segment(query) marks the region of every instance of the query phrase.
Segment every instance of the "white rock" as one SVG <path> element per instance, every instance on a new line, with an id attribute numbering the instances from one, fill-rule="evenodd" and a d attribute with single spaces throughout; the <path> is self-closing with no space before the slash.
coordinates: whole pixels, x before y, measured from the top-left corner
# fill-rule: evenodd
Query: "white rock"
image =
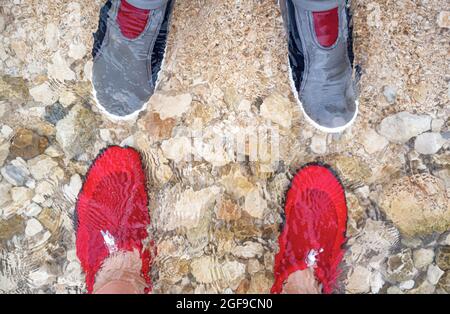
<path id="1" fill-rule="evenodd" d="M 404 294 L 404 293 L 399 287 L 395 286 L 392 286 L 387 289 L 387 294 Z"/>
<path id="2" fill-rule="evenodd" d="M 76 78 L 75 74 L 70 68 L 66 61 L 61 55 L 59 51 L 54 54 L 52 59 L 52 63 L 48 65 L 47 69 L 47 73 L 49 77 L 54 78 L 61 81 L 70 80 L 75 80 Z"/>
<path id="3" fill-rule="evenodd" d="M 55 277 L 54 276 L 49 274 L 44 268 L 41 268 L 37 270 L 33 272 L 32 272 L 28 275 L 28 279 L 29 279 L 32 286 L 36 288 L 39 288 L 45 285 L 49 284 L 53 281 Z"/>
<path id="4" fill-rule="evenodd" d="M 231 289 L 236 289 L 244 277 L 245 275 L 245 265 L 239 262 L 235 261 L 228 261 L 223 264 L 221 269 L 222 269 L 224 281 L 228 284 Z"/>
<path id="5" fill-rule="evenodd" d="M 261 257 L 264 253 L 264 249 L 262 245 L 260 243 L 247 241 L 248 242 L 245 242 L 243 246 L 237 246 L 232 250 L 232 254 L 236 256 L 237 257 L 239 257 L 247 259 L 255 257 Z"/>
<path id="6" fill-rule="evenodd" d="M 63 189 L 65 197 L 68 199 L 73 202 L 75 202 L 80 191 L 82 186 L 82 182 L 81 177 L 77 174 L 75 174 L 71 176 L 69 184 L 65 185 L 64 185 Z"/>
<path id="7" fill-rule="evenodd" d="M 174 96 L 166 95 L 159 93 L 155 93 L 150 99 L 149 103 L 153 111 L 158 112 L 162 121 L 168 118 L 172 118 L 181 117 L 190 107 L 192 100 L 192 96 L 189 94 L 182 94 Z"/>
<path id="8" fill-rule="evenodd" d="M 12 185 L 4 181 L 0 181 L 0 207 L 5 204 L 12 200 L 11 197 L 10 191 L 12 187 Z"/>
<path id="9" fill-rule="evenodd" d="M 70 249 L 72 250 L 68 250 L 66 254 L 67 259 L 71 262 L 73 261 L 77 261 L 78 259 L 76 252 L 76 249 Z"/>
<path id="10" fill-rule="evenodd" d="M 182 193 L 178 201 L 175 203 L 173 211 L 168 212 L 167 223 L 165 227 L 168 231 L 181 227 L 194 228 L 199 224 L 200 220 L 204 217 L 205 213 L 214 203 L 220 190 L 217 186 L 206 188 L 195 192 L 191 187 Z"/>
<path id="11" fill-rule="evenodd" d="M 238 111 L 240 111 L 249 112 L 251 108 L 251 102 L 245 99 L 244 99 L 240 101 L 238 105 Z"/>
<path id="12" fill-rule="evenodd" d="M 292 108 L 290 101 L 286 98 L 278 93 L 274 93 L 265 99 L 263 103 L 260 108 L 261 116 L 268 120 L 269 120 L 285 128 L 289 128 L 292 123 Z"/>
<path id="13" fill-rule="evenodd" d="M 0 33 L 3 32 L 4 28 L 5 30 L 6 23 L 5 18 L 3 14 L 0 14 Z"/>
<path id="14" fill-rule="evenodd" d="M 433 119 L 431 123 L 431 131 L 433 132 L 437 132 L 441 131 L 441 130 L 445 123 L 445 120 L 441 119 Z"/>
<path id="15" fill-rule="evenodd" d="M 431 284 L 435 285 L 437 284 L 444 273 L 443 269 L 442 271 L 437 265 L 430 264 L 427 271 L 427 279 Z"/>
<path id="16" fill-rule="evenodd" d="M 1 169 L 1 173 L 5 180 L 11 184 L 17 186 L 21 186 L 25 185 L 28 186 L 32 186 L 34 180 L 30 178 L 30 173 L 27 167 L 27 164 L 22 158 L 18 157 L 13 160 L 8 164 Z"/>
<path id="17" fill-rule="evenodd" d="M 389 144 L 388 140 L 382 136 L 379 135 L 376 131 L 372 129 L 368 129 L 364 136 L 362 143 L 366 152 L 369 154 L 372 154 L 382 150 Z"/>
<path id="18" fill-rule="evenodd" d="M 68 53 L 69 57 L 70 57 L 76 60 L 82 59 L 85 55 L 87 51 L 86 47 L 83 43 L 79 43 L 75 44 L 76 43 L 71 43 L 69 46 L 69 51 Z"/>
<path id="19" fill-rule="evenodd" d="M 435 253 L 434 253 L 433 249 L 429 249 L 422 248 L 415 250 L 413 253 L 413 258 L 414 264 L 416 268 L 421 269 L 427 266 L 433 262 Z"/>
<path id="20" fill-rule="evenodd" d="M 9 140 L 11 135 L 13 134 L 13 129 L 9 126 L 5 124 L 5 125 L 2 126 L 0 131 L 3 138 L 7 140 Z"/>
<path id="21" fill-rule="evenodd" d="M 408 281 L 404 281 L 399 284 L 399 288 L 403 290 L 409 290 L 413 288 L 415 284 L 415 281 L 413 280 L 406 280 Z"/>
<path id="22" fill-rule="evenodd" d="M 162 142 L 161 148 L 165 157 L 172 160 L 177 163 L 181 161 L 189 161 L 193 152 L 191 140 L 187 137 L 174 137 L 176 138 L 171 138 Z"/>
<path id="23" fill-rule="evenodd" d="M 315 134 L 311 139 L 311 142 L 310 147 L 313 152 L 317 154 L 325 154 L 327 150 L 327 135 L 323 133 L 317 133 L 319 134 Z"/>
<path id="24" fill-rule="evenodd" d="M 192 261 L 191 266 L 192 270 L 192 274 L 198 283 L 211 283 L 215 280 L 214 273 L 216 269 L 217 269 L 219 265 L 213 257 L 209 256 L 203 256 L 199 258 Z"/>
<path id="25" fill-rule="evenodd" d="M 439 27 L 444 28 L 450 28 L 450 11 L 441 11 L 438 16 L 437 19 L 437 23 Z"/>
<path id="26" fill-rule="evenodd" d="M 421 134 L 416 138 L 415 143 L 415 149 L 418 153 L 423 154 L 434 154 L 444 145 L 446 141 L 445 140 L 441 135 L 442 134 L 438 133 L 428 132 L 430 133 L 425 133 Z"/>
<path id="27" fill-rule="evenodd" d="M 83 69 L 83 73 L 84 73 L 83 77 L 85 81 L 87 81 L 91 80 L 92 76 L 93 63 L 90 59 L 89 61 L 87 61 Z"/>
<path id="28" fill-rule="evenodd" d="M 45 32 L 45 41 L 46 47 L 47 47 L 51 50 L 55 51 L 58 45 L 59 32 L 58 28 L 55 24 L 51 23 L 50 23 L 46 25 Z"/>
<path id="29" fill-rule="evenodd" d="M 99 134 L 100 132 L 100 137 L 102 140 L 103 141 L 107 143 L 112 143 L 113 141 L 111 137 L 111 133 L 109 129 L 100 129 Z"/>
<path id="30" fill-rule="evenodd" d="M 446 235 L 440 242 L 441 245 L 449 245 L 450 247 L 450 233 Z"/>
<path id="31" fill-rule="evenodd" d="M 394 103 L 397 96 L 397 88 L 392 86 L 385 86 L 383 90 L 383 93 L 385 97 L 389 104 L 393 104 Z"/>
<path id="32" fill-rule="evenodd" d="M 13 187 L 11 190 L 11 197 L 14 203 L 14 204 L 21 205 L 30 200 L 31 200 L 34 194 L 33 190 L 30 189 L 25 187 Z"/>
<path id="33" fill-rule="evenodd" d="M 42 207 L 37 204 L 34 202 L 27 206 L 24 212 L 25 215 L 29 217 L 34 217 L 38 215 L 42 210 Z"/>
<path id="34" fill-rule="evenodd" d="M 267 202 L 262 196 L 259 188 L 256 188 L 252 190 L 246 195 L 244 209 L 249 215 L 255 218 L 262 219 L 263 217 L 264 211 L 266 210 L 267 206 Z"/>
<path id="35" fill-rule="evenodd" d="M 55 167 L 59 164 L 50 157 L 45 155 L 40 155 L 28 161 L 28 165 L 31 175 L 37 180 L 41 180 L 48 177 L 52 172 Z"/>
<path id="36" fill-rule="evenodd" d="M 371 293 L 376 294 L 380 291 L 383 286 L 385 281 L 384 281 L 382 276 L 380 272 L 373 272 L 370 278 L 370 285 Z"/>
<path id="37" fill-rule="evenodd" d="M 53 104 L 57 99 L 57 96 L 53 90 L 52 90 L 47 82 L 45 82 L 40 85 L 34 87 L 29 90 L 30 94 L 33 98 L 36 101 L 41 103 L 45 105 L 45 106 Z"/>
<path id="38" fill-rule="evenodd" d="M 62 91 L 59 97 L 59 103 L 65 107 L 67 108 L 69 106 L 73 104 L 76 100 L 77 99 L 74 93 L 70 91 L 66 90 L 65 90 L 63 91 Z"/>
<path id="39" fill-rule="evenodd" d="M 417 115 L 409 113 L 404 111 L 387 117 L 383 119 L 379 127 L 379 133 L 390 141 L 397 143 L 406 143 L 409 139 L 427 131 L 431 129 L 431 117 L 424 115 Z"/>
<path id="40" fill-rule="evenodd" d="M 85 153 L 87 145 L 95 138 L 96 132 L 95 126 L 96 122 L 95 118 L 90 111 L 83 107 L 82 105 L 76 104 L 65 117 L 57 122 L 56 127 L 56 139 L 64 151 L 67 158 L 72 158 L 75 156 Z"/>
<path id="41" fill-rule="evenodd" d="M 371 287 L 370 283 L 371 273 L 369 270 L 363 267 L 358 265 L 354 269 L 348 280 L 348 283 L 346 289 L 349 293 L 366 293 L 370 291 Z"/>
<path id="42" fill-rule="evenodd" d="M 10 142 L 8 141 L 6 141 L 3 143 L 2 144 L 0 140 L 0 167 L 2 167 L 9 154 Z"/>
<path id="43" fill-rule="evenodd" d="M 43 227 L 41 223 L 36 219 L 34 218 L 32 218 L 27 221 L 25 231 L 26 236 L 31 237 L 35 236 L 37 234 L 43 230 Z"/>
<path id="44" fill-rule="evenodd" d="M 60 149 L 60 148 L 54 145 L 50 145 L 45 151 L 44 154 L 53 158 L 55 158 L 63 156 L 64 154 Z"/>

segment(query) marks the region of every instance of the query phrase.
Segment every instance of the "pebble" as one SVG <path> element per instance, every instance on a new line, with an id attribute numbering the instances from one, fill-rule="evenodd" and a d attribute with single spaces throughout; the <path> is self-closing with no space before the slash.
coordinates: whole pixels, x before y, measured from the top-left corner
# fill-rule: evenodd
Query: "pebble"
<path id="1" fill-rule="evenodd" d="M 178 118 L 182 116 L 191 106 L 192 100 L 192 96 L 189 94 L 183 94 L 172 96 L 159 93 L 154 93 L 149 101 L 149 106 L 150 104 L 152 110 L 159 113 L 161 120 L 164 120 L 168 118 Z"/>
<path id="2" fill-rule="evenodd" d="M 409 139 L 427 131 L 431 129 L 431 117 L 424 115 L 416 115 L 405 111 L 387 117 L 383 119 L 379 126 L 379 133 L 386 138 L 391 142 L 398 143 L 406 143 Z"/>
<path id="3" fill-rule="evenodd" d="M 263 247 L 260 243 L 247 241 L 248 242 L 245 242 L 243 246 L 237 246 L 232 250 L 232 254 L 238 257 L 247 259 L 251 258 L 258 257 L 258 258 L 262 256 L 264 252 L 264 248 Z"/>
<path id="4" fill-rule="evenodd" d="M 54 168 L 58 166 L 58 163 L 51 158 L 51 157 L 44 155 L 40 155 L 28 161 L 28 165 L 31 175 L 37 180 L 41 180 L 46 178 L 51 174 L 53 173 Z"/>
<path id="5" fill-rule="evenodd" d="M 429 266 L 427 272 L 427 279 L 431 284 L 435 285 L 437 284 L 444 273 L 438 266 L 432 264 L 430 265 Z"/>
<path id="6" fill-rule="evenodd" d="M 56 140 L 61 146 L 66 155 L 67 158 L 72 158 L 86 152 L 87 146 L 95 139 L 97 122 L 92 112 L 82 106 L 77 104 L 72 109 L 65 117 L 57 122 L 56 127 Z"/>
<path id="7" fill-rule="evenodd" d="M 162 142 L 161 148 L 165 157 L 172 160 L 176 163 L 189 160 L 190 157 L 193 151 L 191 140 L 187 137 L 174 137 L 176 138 L 171 138 Z"/>
<path id="8" fill-rule="evenodd" d="M 441 130 L 445 124 L 445 120 L 441 119 L 433 119 L 431 123 L 431 131 L 433 132 L 437 132 L 441 131 Z"/>
<path id="9" fill-rule="evenodd" d="M 399 287 L 395 286 L 392 286 L 387 289 L 387 294 L 404 294 L 404 293 Z"/>
<path id="10" fill-rule="evenodd" d="M 260 189 L 256 188 L 254 189 L 248 193 L 245 199 L 244 210 L 245 211 L 251 216 L 255 218 L 262 219 L 263 217 L 264 211 L 266 210 L 267 206 L 267 202 L 263 197 L 260 192 Z"/>
<path id="11" fill-rule="evenodd" d="M 36 217 L 42 211 L 42 207 L 37 204 L 34 202 L 27 206 L 24 212 L 24 214 L 28 217 Z"/>
<path id="12" fill-rule="evenodd" d="M 14 204 L 21 205 L 30 200 L 31 200 L 34 195 L 34 194 L 33 190 L 25 187 L 13 187 L 11 190 L 11 197 L 14 203 Z"/>
<path id="13" fill-rule="evenodd" d="M 384 87 L 383 92 L 384 95 L 386 99 L 389 104 L 393 104 L 395 102 L 397 95 L 397 89 L 396 87 L 387 85 L 387 86 Z"/>
<path id="14" fill-rule="evenodd" d="M 444 138 L 442 137 L 440 133 L 436 133 L 428 132 L 430 133 L 425 133 L 421 134 L 416 138 L 415 143 L 415 150 L 419 153 L 428 155 L 437 153 L 445 143 L 446 142 Z"/>
<path id="15" fill-rule="evenodd" d="M 5 180 L 11 184 L 17 186 L 32 185 L 32 180 L 30 177 L 30 173 L 28 169 L 24 160 L 18 157 L 5 166 L 1 169 L 1 173 Z"/>
<path id="16" fill-rule="evenodd" d="M 16 133 L 12 139 L 10 150 L 13 158 L 20 157 L 26 160 L 31 159 L 43 153 L 48 146 L 48 141 L 46 137 L 39 135 L 31 130 L 23 128 L 19 128 Z"/>
<path id="17" fill-rule="evenodd" d="M 60 120 L 64 118 L 67 113 L 67 111 L 59 102 L 55 102 L 55 103 L 45 108 L 45 114 L 44 119 L 50 123 L 54 125 Z"/>
<path id="18" fill-rule="evenodd" d="M 392 281 L 400 282 L 409 280 L 413 279 L 418 272 L 413 263 L 411 249 L 405 249 L 397 254 L 396 254 L 389 257 L 387 261 L 387 271 L 388 279 Z"/>
<path id="19" fill-rule="evenodd" d="M 52 62 L 53 63 L 48 64 L 47 69 L 47 73 L 50 78 L 53 78 L 62 82 L 68 80 L 66 81 L 75 80 L 76 78 L 75 73 L 71 70 L 67 62 L 61 55 L 59 51 L 58 51 L 53 55 Z"/>
<path id="20" fill-rule="evenodd" d="M 413 258 L 415 267 L 419 269 L 422 269 L 432 263 L 434 259 L 434 254 L 435 256 L 433 249 L 429 249 L 422 248 L 415 250 L 413 253 Z"/>
<path id="21" fill-rule="evenodd" d="M 59 33 L 58 35 L 59 30 L 57 26 L 53 23 L 46 24 L 44 40 L 45 38 L 46 47 L 47 47 L 52 50 L 56 50 L 58 43 Z"/>
<path id="22" fill-rule="evenodd" d="M 409 290 L 413 288 L 415 284 L 415 281 L 413 280 L 406 280 L 408 281 L 404 281 L 399 284 L 399 288 L 403 290 Z"/>
<path id="23" fill-rule="evenodd" d="M 32 272 L 28 275 L 28 279 L 29 279 L 31 284 L 35 287 L 38 288 L 51 283 L 55 278 L 55 277 L 47 272 L 47 270 L 42 267 L 42 268 L 39 269 Z"/>
<path id="24" fill-rule="evenodd" d="M 82 185 L 82 181 L 80 175 L 76 174 L 75 174 L 71 176 L 69 184 L 65 185 L 64 185 L 63 189 L 65 197 L 68 199 L 73 202 L 75 202 L 77 198 L 78 194 L 81 189 Z"/>
<path id="25" fill-rule="evenodd" d="M 7 182 L 3 181 L 0 181 L 0 209 L 1 207 L 1 206 L 11 201 L 11 196 L 10 192 L 12 185 Z"/>
<path id="26" fill-rule="evenodd" d="M 8 141 L 4 141 L 6 142 L 0 144 L 0 166 L 1 168 L 4 164 L 9 154 L 10 144 Z"/>
<path id="27" fill-rule="evenodd" d="M 39 102 L 46 106 L 49 105 L 53 104 L 57 99 L 57 97 L 56 93 L 52 90 L 47 82 L 46 82 L 34 87 L 29 90 L 30 94 L 36 102 Z"/>
<path id="28" fill-rule="evenodd" d="M 370 281 L 370 287 L 371 293 L 376 294 L 380 291 L 383 286 L 385 282 L 380 272 L 375 272 L 371 274 Z"/>
<path id="29" fill-rule="evenodd" d="M 444 28 L 450 28 L 450 11 L 441 11 L 438 16 L 437 19 L 437 23 L 439 27 Z"/>
<path id="30" fill-rule="evenodd" d="M 366 293 L 370 291 L 371 289 L 370 278 L 371 280 L 371 273 L 367 268 L 357 265 L 353 270 L 353 271 L 348 280 L 348 285 L 347 283 L 346 290 L 350 293 Z"/>
<path id="31" fill-rule="evenodd" d="M 13 130 L 10 126 L 6 125 L 3 125 L 0 130 L 1 134 L 3 138 L 9 140 L 10 136 L 13 134 Z"/>
<path id="32" fill-rule="evenodd" d="M 436 254 L 436 263 L 441 269 L 446 271 L 450 270 L 450 246 L 446 245 L 448 246 L 440 246 Z"/>
<path id="33" fill-rule="evenodd" d="M 292 108 L 290 101 L 286 98 L 280 94 L 276 92 L 265 98 L 260 108 L 260 110 L 262 117 L 285 128 L 289 128 L 292 123 Z"/>
<path id="34" fill-rule="evenodd" d="M 27 221 L 25 231 L 26 236 L 31 237 L 35 236 L 37 234 L 43 230 L 43 227 L 41 223 L 36 219 L 34 218 L 32 218 Z"/>
<path id="35" fill-rule="evenodd" d="M 317 154 L 322 155 L 326 153 L 327 149 L 327 135 L 324 133 L 317 133 L 319 134 L 315 134 L 311 139 L 311 142 L 310 147 L 313 152 Z"/>
<path id="36" fill-rule="evenodd" d="M 69 49 L 68 56 L 76 60 L 82 59 L 85 55 L 87 51 L 86 46 L 82 43 L 72 43 L 69 45 Z"/>
<path id="37" fill-rule="evenodd" d="M 362 142 L 363 145 L 365 150 L 368 154 L 372 154 L 382 150 L 387 146 L 389 142 L 388 141 L 385 137 L 379 135 L 376 131 L 372 129 L 368 129 L 365 133 Z"/>

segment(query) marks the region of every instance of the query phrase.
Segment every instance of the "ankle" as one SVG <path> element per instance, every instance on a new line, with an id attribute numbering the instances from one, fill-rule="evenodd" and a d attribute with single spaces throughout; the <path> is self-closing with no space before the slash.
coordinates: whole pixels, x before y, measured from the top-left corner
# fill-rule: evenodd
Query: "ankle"
<path id="1" fill-rule="evenodd" d="M 142 264 L 140 256 L 137 251 L 130 252 L 120 251 L 109 256 L 103 263 L 102 268 L 98 271 L 94 285 L 93 292 L 95 294 L 138 294 L 143 293 L 146 287 L 146 283 L 144 279 L 141 275 Z"/>

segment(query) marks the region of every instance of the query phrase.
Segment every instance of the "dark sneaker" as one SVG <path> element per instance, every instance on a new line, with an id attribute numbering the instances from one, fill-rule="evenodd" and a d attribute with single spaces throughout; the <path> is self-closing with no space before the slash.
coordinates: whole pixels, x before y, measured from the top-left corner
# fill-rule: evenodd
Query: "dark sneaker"
<path id="1" fill-rule="evenodd" d="M 342 131 L 353 123 L 357 115 L 358 105 L 352 75 L 352 62 L 351 32 L 348 21 L 348 10 L 344 0 L 327 0 L 323 1 L 301 0 L 281 0 L 280 5 L 288 36 L 289 60 L 291 70 L 292 88 L 306 118 L 313 126 L 322 131 L 333 133 Z"/>
<path id="2" fill-rule="evenodd" d="M 346 240 L 347 208 L 344 189 L 335 175 L 328 167 L 316 164 L 309 164 L 302 168 L 295 176 L 286 197 L 285 212 L 285 223 L 279 238 L 279 251 L 275 257 L 274 274 L 275 280 L 271 293 L 281 293 L 285 282 L 292 273 L 312 266 L 316 280 L 322 285 L 322 293 L 332 293 L 340 271 L 339 266 L 344 252 L 342 247 Z"/>
<path id="3" fill-rule="evenodd" d="M 149 271 L 151 260 L 150 248 L 145 248 L 143 242 L 148 236 L 147 227 L 150 223 L 148 208 L 148 199 L 146 187 L 146 178 L 140 155 L 137 151 L 131 148 L 123 148 L 116 146 L 110 146 L 97 157 L 88 172 L 77 200 L 75 213 L 76 241 L 77 255 L 86 276 L 86 286 L 89 293 L 93 292 L 95 277 L 105 259 L 114 253 L 123 251 L 128 252 L 138 251 L 142 261 L 141 274 L 147 285 L 144 292 L 148 292 L 151 286 Z"/>
<path id="4" fill-rule="evenodd" d="M 167 36 L 168 26 L 173 0 L 154 0 L 150 1 L 128 0 L 108 0 L 101 10 L 98 30 L 94 35 L 92 83 L 94 88 L 94 94 L 98 107 L 109 117 L 113 119 L 127 119 L 137 117 L 138 113 L 144 109 L 148 100 L 153 93 L 157 82 L 159 69 L 163 60 Z M 136 5 L 142 3 L 142 8 Z"/>

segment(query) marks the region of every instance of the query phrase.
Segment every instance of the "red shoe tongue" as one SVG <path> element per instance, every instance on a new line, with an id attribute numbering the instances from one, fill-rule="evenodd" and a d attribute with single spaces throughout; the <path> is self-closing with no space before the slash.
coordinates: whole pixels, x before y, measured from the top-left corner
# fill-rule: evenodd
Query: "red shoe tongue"
<path id="1" fill-rule="evenodd" d="M 147 24 L 148 19 L 150 10 L 143 9 L 137 8 L 133 6 L 126 1 L 122 0 L 118 11 L 117 22 L 123 35 L 129 39 L 133 39 L 139 36 L 144 30 Z"/>
<path id="2" fill-rule="evenodd" d="M 318 41 L 321 45 L 325 47 L 329 47 L 333 45 L 336 41 L 338 37 L 339 29 L 338 7 L 327 11 L 313 12 L 313 17 L 315 33 Z"/>

